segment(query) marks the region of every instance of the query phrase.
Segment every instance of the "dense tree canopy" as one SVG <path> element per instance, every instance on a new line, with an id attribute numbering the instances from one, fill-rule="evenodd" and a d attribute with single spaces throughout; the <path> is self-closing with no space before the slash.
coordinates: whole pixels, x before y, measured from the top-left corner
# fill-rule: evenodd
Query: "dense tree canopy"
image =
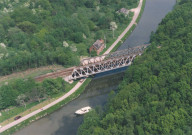
<path id="1" fill-rule="evenodd" d="M 191 0 L 181 0 L 181 2 L 176 5 L 173 11 L 166 16 L 162 21 L 156 33 L 152 35 L 151 42 L 152 43 L 141 57 L 136 58 L 134 62 L 126 72 L 125 78 L 119 88 L 119 90 L 115 96 L 109 100 L 104 113 L 98 115 L 98 111 L 94 111 L 84 117 L 85 119 L 78 132 L 79 135 L 93 134 L 96 135 L 111 135 L 109 134 L 118 135 L 157 135 L 161 134 L 172 135 L 192 135 L 192 37 L 191 33 L 192 29 L 192 20 L 191 16 L 192 12 L 192 4 Z"/>
<path id="2" fill-rule="evenodd" d="M 67 66 L 78 64 L 79 55 L 88 55 L 88 48 L 94 43 L 97 38 L 103 38 L 103 34 L 98 37 L 98 32 L 107 33 L 110 21 L 114 21 L 119 24 L 128 23 L 128 17 L 117 15 L 116 11 L 123 7 L 130 9 L 137 5 L 137 0 L 116 0 L 113 2 L 110 0 L 4 0 L 0 2 L 0 43 L 4 43 L 8 52 L 0 54 L 4 56 L 0 58 L 0 75 L 5 75 L 15 71 L 27 69 L 28 68 L 51 64 L 55 63 Z M 65 41 L 69 43 L 69 47 L 64 47 L 62 43 Z M 73 49 L 74 45 L 78 49 Z M 109 33 L 108 38 L 112 37 Z"/>
<path id="3" fill-rule="evenodd" d="M 40 101 L 40 99 L 53 96 L 56 94 L 60 93 L 65 91 L 65 83 L 63 79 L 62 78 L 54 79 L 49 79 L 45 80 L 41 83 L 36 83 L 32 78 L 31 80 L 30 78 L 25 80 L 19 79 L 15 80 L 8 84 L 4 85 L 0 87 L 0 110 L 4 109 L 11 106 L 18 106 L 23 104 L 23 102 L 29 103 L 37 101 Z M 21 101 L 22 98 L 22 103 Z"/>

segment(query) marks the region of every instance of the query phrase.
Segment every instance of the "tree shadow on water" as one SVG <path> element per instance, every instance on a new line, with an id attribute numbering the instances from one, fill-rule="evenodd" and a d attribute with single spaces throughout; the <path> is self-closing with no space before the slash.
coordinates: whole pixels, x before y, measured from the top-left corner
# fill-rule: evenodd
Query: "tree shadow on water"
<path id="1" fill-rule="evenodd" d="M 76 135 L 77 133 L 78 128 L 83 121 L 83 116 L 76 116 L 75 114 L 72 116 L 68 116 L 63 118 L 62 121 L 64 121 L 64 123 L 61 123 L 64 125 L 61 125 L 59 129 L 54 133 L 52 134 L 55 135 Z M 68 125 L 73 125 L 69 127 Z"/>

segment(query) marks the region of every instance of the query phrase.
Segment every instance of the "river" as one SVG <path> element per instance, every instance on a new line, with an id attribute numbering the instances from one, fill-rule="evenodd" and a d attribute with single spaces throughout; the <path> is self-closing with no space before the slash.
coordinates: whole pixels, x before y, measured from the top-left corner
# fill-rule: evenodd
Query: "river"
<path id="1" fill-rule="evenodd" d="M 64 106 L 60 109 L 49 115 L 43 118 L 32 123 L 28 126 L 15 133 L 14 135 L 75 135 L 79 126 L 83 120 L 83 116 L 76 117 L 74 114 L 75 111 L 80 108 L 88 105 L 94 108 L 99 105 L 99 106 L 103 106 L 106 104 L 108 96 L 111 90 L 117 90 L 119 84 L 122 80 L 125 68 L 123 69 L 111 71 L 97 75 L 95 77 L 90 83 L 87 87 L 85 91 L 76 99 Z M 146 0 L 146 4 L 145 9 L 141 18 L 135 29 L 130 36 L 126 40 L 118 49 L 121 50 L 126 48 L 140 45 L 149 42 L 151 32 L 157 29 L 158 25 L 168 12 L 172 10 L 172 9 L 175 4 L 175 0 Z"/>

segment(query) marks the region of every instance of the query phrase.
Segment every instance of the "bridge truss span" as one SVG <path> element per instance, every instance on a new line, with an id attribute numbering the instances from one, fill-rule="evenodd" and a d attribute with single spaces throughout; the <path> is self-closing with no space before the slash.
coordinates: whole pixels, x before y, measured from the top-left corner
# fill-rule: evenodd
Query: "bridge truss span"
<path id="1" fill-rule="evenodd" d="M 72 67 L 67 69 L 65 69 L 51 73 L 50 73 L 36 77 L 35 78 L 36 81 L 40 81 L 40 82 L 47 78 L 54 78 L 61 77 L 68 81 L 80 78 L 85 77 L 99 73 L 108 71 L 124 67 L 131 65 L 135 57 L 142 54 L 144 50 L 149 44 L 147 45 L 142 45 L 137 47 L 131 48 L 125 50 L 117 51 L 112 53 L 85 59 L 81 61 L 81 65 L 76 67 Z"/>
<path id="2" fill-rule="evenodd" d="M 81 66 L 75 67 L 72 73 L 72 75 L 67 79 L 71 80 L 80 78 L 85 77 L 99 73 L 104 72 L 131 65 L 135 57 L 142 54 L 144 50 L 148 45 L 142 45 L 142 46 L 131 48 L 124 50 L 118 51 L 108 54 L 103 55 L 85 59 L 81 61 Z"/>
<path id="3" fill-rule="evenodd" d="M 70 79 L 75 79 L 90 76 L 88 75 L 93 75 L 99 73 L 108 71 L 123 67 L 131 65 L 131 63 L 133 60 L 135 56 L 134 54 L 134 56 L 124 57 L 122 57 L 111 59 L 104 61 L 93 64 L 90 64 L 86 66 L 79 67 L 74 70 Z"/>
<path id="4" fill-rule="evenodd" d="M 95 63 L 110 59 L 115 58 L 116 58 L 120 57 L 124 55 L 124 56 L 127 55 L 132 55 L 139 52 L 142 53 L 143 51 L 149 44 L 144 44 L 146 45 L 143 45 L 136 47 L 123 50 L 113 52 L 113 53 L 106 54 L 94 57 L 83 59 L 81 62 L 81 66 L 85 66 L 86 65 Z"/>

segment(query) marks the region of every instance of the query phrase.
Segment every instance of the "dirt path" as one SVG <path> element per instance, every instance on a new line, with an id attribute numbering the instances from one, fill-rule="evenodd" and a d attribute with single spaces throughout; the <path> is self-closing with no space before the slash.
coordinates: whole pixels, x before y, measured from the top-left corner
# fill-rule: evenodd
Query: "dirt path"
<path id="1" fill-rule="evenodd" d="M 11 75 L 0 76 L 0 82 L 7 81 L 12 80 L 10 79 L 21 78 L 30 77 L 30 76 L 32 77 L 37 74 L 37 75 L 42 73 L 43 72 L 49 71 L 50 73 L 50 70 L 55 71 L 60 70 L 58 69 L 63 69 L 63 67 L 59 65 L 52 65 L 48 66 L 45 66 L 37 68 L 32 68 L 25 71 L 18 72 L 10 74 Z"/>
<path id="2" fill-rule="evenodd" d="M 16 125 L 33 116 L 44 110 L 45 110 L 51 107 L 65 99 L 75 92 L 83 83 L 78 82 L 70 91 L 60 98 L 54 101 L 40 109 L 37 110 L 23 117 L 18 120 L 15 121 L 0 128 L 0 133 Z M 131 22 L 128 26 L 124 31 L 118 38 L 111 46 L 104 54 L 106 54 L 110 52 L 121 39 L 129 30 L 134 24 L 136 21 L 137 17 L 138 17 L 142 6 L 143 0 L 140 0 L 139 4 L 137 8 L 130 10 L 135 13 L 134 14 L 133 18 Z M 84 81 L 85 83 L 85 80 Z"/>

